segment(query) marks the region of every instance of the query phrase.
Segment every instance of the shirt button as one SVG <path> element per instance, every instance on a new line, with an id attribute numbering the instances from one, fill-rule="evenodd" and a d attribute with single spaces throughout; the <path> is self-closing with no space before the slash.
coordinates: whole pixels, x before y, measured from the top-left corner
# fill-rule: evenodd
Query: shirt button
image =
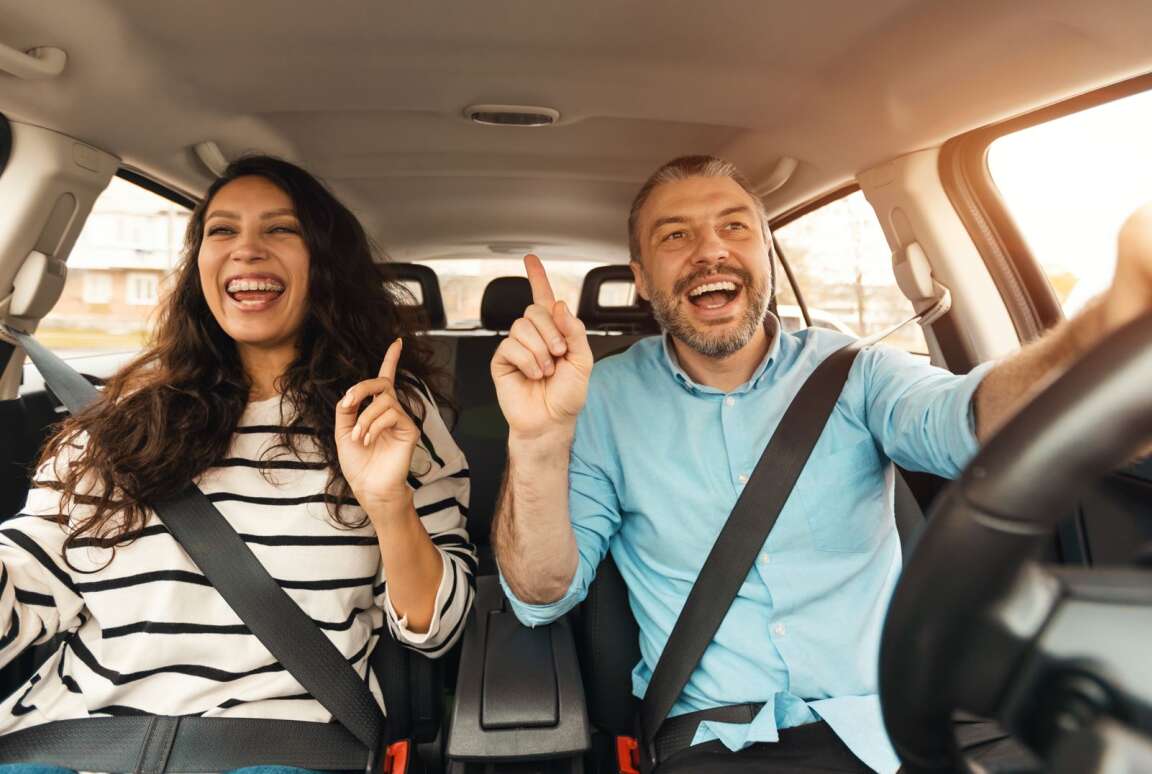
<path id="1" fill-rule="evenodd" d="M 744 474 L 738 474 L 738 481 L 742 484 L 746 484 L 749 479 L 748 475 Z"/>
<path id="2" fill-rule="evenodd" d="M 759 559 L 760 564 L 769 564 L 770 560 L 769 554 L 765 552 L 760 554 Z"/>
<path id="3" fill-rule="evenodd" d="M 725 398 L 724 402 L 726 406 L 731 407 L 735 405 L 736 401 L 737 400 L 733 397 L 730 396 Z"/>
<path id="4" fill-rule="evenodd" d="M 774 635 L 779 636 L 784 636 L 786 631 L 785 625 L 781 623 L 777 623 L 772 627 L 772 631 Z"/>

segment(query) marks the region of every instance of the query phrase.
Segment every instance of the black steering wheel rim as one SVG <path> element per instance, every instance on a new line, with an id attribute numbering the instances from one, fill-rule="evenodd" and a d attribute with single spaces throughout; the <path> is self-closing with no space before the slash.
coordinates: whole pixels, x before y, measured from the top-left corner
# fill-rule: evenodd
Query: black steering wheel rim
<path id="1" fill-rule="evenodd" d="M 880 656 L 880 697 L 889 737 L 909 772 L 945 772 L 969 770 L 955 744 L 951 716 L 982 690 L 983 710 L 996 703 L 1009 681 L 1016 653 L 998 653 L 999 673 L 988 674 L 975 650 L 992 612 L 1022 580 L 1022 576 L 1079 495 L 1101 476 L 1125 463 L 1143 449 L 1152 435 L 1152 315 L 1147 315 L 1120 330 L 1052 383 L 990 440 L 935 507 L 898 583 L 884 626 Z"/>

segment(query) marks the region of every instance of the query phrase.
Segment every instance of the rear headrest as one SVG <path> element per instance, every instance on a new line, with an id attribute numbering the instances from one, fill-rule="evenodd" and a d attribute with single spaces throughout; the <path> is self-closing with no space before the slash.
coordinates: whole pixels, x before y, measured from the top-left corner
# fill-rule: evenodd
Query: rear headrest
<path id="1" fill-rule="evenodd" d="M 513 322 L 524 314 L 525 309 L 532 303 L 532 295 L 530 283 L 526 277 L 510 277 L 495 277 L 486 287 L 482 298 L 480 315 L 482 327 L 488 330 L 499 331 L 509 330 Z"/>
<path id="2" fill-rule="evenodd" d="M 589 330 L 609 330 L 640 334 L 659 333 L 659 328 L 652 313 L 650 304 L 635 293 L 633 273 L 628 265 L 609 265 L 595 268 L 589 271 L 583 283 L 577 314 Z M 631 299 L 631 304 L 601 305 L 601 295 L 606 285 L 615 287 L 609 293 L 621 299 Z"/>
<path id="3" fill-rule="evenodd" d="M 415 297 L 416 306 L 405 303 L 402 308 L 424 318 L 428 328 L 434 330 L 446 328 L 446 316 L 442 297 L 437 277 L 434 270 L 427 266 L 410 263 L 389 263 L 384 264 L 386 273 L 390 280 L 400 283 Z"/>

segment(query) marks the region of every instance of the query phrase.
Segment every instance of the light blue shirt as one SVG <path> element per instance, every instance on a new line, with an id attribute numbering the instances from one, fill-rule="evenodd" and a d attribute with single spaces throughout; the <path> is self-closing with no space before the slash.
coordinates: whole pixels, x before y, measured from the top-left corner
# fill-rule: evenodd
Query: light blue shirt
<path id="1" fill-rule="evenodd" d="M 877 771 L 895 771 L 899 763 L 884 731 L 877 696 L 880 628 L 903 560 L 894 521 L 892 460 L 906 468 L 954 478 L 977 449 L 971 412 L 971 397 L 989 365 L 959 377 L 892 348 L 874 347 L 861 351 L 826 428 L 729 612 L 670 714 L 674 715 L 729 704 L 764 701 L 765 706 L 751 724 L 701 723 L 694 742 L 718 739 L 735 751 L 756 742 L 777 742 L 778 730 L 823 719 L 860 759 Z M 528 626 L 552 622 L 583 600 L 604 553 L 609 549 L 628 587 L 631 606 L 639 625 L 642 660 L 632 672 L 633 692 L 642 697 L 679 613 L 716 538 L 790 402 L 816 366 L 850 339 L 834 331 L 812 329 L 776 335 L 766 357 L 748 382 L 729 393 L 694 383 L 679 366 L 666 338 L 653 337 L 595 365 L 586 406 L 579 417 L 570 465 L 570 512 L 581 560 L 567 595 L 551 605 L 526 605 L 508 592 L 514 612 Z"/>

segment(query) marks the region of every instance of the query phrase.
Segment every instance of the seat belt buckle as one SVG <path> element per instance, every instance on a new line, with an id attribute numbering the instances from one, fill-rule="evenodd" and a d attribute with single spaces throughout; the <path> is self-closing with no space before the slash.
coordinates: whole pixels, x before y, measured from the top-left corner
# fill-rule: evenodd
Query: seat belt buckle
<path id="1" fill-rule="evenodd" d="M 616 761 L 618 774 L 640 774 L 639 765 L 639 745 L 635 737 L 623 736 L 615 736 L 615 743 Z"/>
<path id="2" fill-rule="evenodd" d="M 382 759 L 379 774 L 407 774 L 409 765 L 411 746 L 409 740 L 405 739 L 390 744 L 385 748 Z"/>

